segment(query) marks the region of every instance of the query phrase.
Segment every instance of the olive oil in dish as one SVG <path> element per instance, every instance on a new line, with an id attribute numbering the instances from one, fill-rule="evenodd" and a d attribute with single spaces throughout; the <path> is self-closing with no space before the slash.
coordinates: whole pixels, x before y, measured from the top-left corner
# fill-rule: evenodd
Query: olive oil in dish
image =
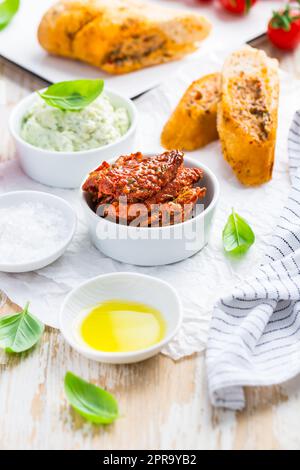
<path id="1" fill-rule="evenodd" d="M 96 350 L 106 352 L 127 352 L 140 350 L 148 348 L 156 344 L 162 340 L 166 333 L 166 324 L 163 316 L 160 311 L 148 305 L 131 301 L 121 300 L 109 300 L 96 306 L 85 316 L 80 325 L 80 335 L 83 341 L 90 347 Z"/>

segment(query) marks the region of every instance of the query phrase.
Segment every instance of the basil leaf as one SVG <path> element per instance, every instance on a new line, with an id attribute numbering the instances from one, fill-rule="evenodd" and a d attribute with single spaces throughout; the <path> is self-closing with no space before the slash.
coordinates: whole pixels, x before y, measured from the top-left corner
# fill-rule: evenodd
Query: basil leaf
<path id="1" fill-rule="evenodd" d="M 223 231 L 223 242 L 224 248 L 226 252 L 235 255 L 240 255 L 246 253 L 250 247 L 255 241 L 255 236 L 251 228 L 248 224 L 245 219 L 240 216 L 232 208 L 232 214 L 230 215 Z"/>
<path id="2" fill-rule="evenodd" d="M 17 314 L 7 315 L 0 317 L 0 348 L 4 348 L 6 352 L 19 353 L 26 351 L 35 345 L 40 338 L 44 330 L 44 325 L 36 318 L 28 312 L 29 303 L 27 303 L 23 311 Z"/>
<path id="3" fill-rule="evenodd" d="M 118 405 L 115 399 L 111 394 L 95 385 L 89 383 L 75 375 L 71 372 L 67 372 L 65 376 L 64 385 L 66 395 L 71 406 L 82 416 L 89 421 L 98 424 L 108 424 L 113 422 L 119 417 L 118 410 Z"/>
<path id="4" fill-rule="evenodd" d="M 0 30 L 4 29 L 10 22 L 18 10 L 19 9 L 20 1 L 18 0 L 4 0 L 0 5 Z"/>
<path id="5" fill-rule="evenodd" d="M 104 86 L 104 81 L 100 79 L 91 80 L 85 79 L 62 82 L 51 85 L 48 89 L 39 95 L 49 105 L 63 110 L 74 111 L 79 111 L 87 106 L 91 103 L 102 93 Z"/>

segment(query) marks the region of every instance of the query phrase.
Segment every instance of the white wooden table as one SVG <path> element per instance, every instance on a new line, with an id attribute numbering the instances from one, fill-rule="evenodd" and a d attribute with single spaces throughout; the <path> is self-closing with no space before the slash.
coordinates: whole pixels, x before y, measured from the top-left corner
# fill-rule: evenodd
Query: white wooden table
<path id="1" fill-rule="evenodd" d="M 32 351 L 21 356 L 10 356 L 0 353 L 0 449 L 7 449 L 232 449 L 300 449 L 300 427 L 299 420 L 300 398 L 300 377 L 280 387 L 247 390 L 247 408 L 240 413 L 211 409 L 208 399 L 203 355 L 196 355 L 175 363 L 166 357 L 158 356 L 141 364 L 126 366 L 112 366 L 94 363 L 81 357 L 66 344 L 58 331 L 47 328 L 42 340 Z M 103 427 L 93 426 L 85 422 L 69 408 L 64 398 L 63 380 L 66 370 L 71 370 L 84 378 L 110 390 L 118 399 L 122 416 L 114 425 Z M 8 115 L 13 105 L 25 94 L 40 87 L 42 83 L 2 60 L 0 64 L 0 158 L 4 160 L 14 157 L 14 148 L 7 130 Z M 293 54 L 280 56 L 282 67 L 300 77 L 300 50 Z M 1 314 L 13 311 L 17 308 L 8 302 L 1 308 Z M 263 39 L 257 46 L 269 48 Z M 272 49 L 268 51 L 273 56 L 279 54 Z"/>

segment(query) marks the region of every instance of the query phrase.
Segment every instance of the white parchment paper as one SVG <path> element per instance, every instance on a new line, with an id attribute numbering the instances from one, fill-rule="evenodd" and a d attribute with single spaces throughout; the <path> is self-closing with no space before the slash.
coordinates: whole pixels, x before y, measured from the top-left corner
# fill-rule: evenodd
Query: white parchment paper
<path id="1" fill-rule="evenodd" d="M 12 300 L 21 306 L 30 299 L 32 312 L 47 324 L 58 328 L 58 315 L 62 301 L 70 290 L 89 278 L 105 273 L 121 271 L 138 272 L 159 277 L 173 285 L 177 290 L 183 302 L 184 308 L 184 323 L 178 335 L 163 352 L 175 359 L 203 350 L 205 346 L 212 306 L 217 298 L 231 288 L 259 262 L 263 254 L 267 238 L 271 234 L 288 193 L 289 185 L 287 162 L 287 132 L 294 112 L 300 105 L 300 83 L 282 72 L 281 77 L 281 94 L 275 167 L 272 182 L 257 188 L 247 188 L 240 185 L 222 156 L 219 143 L 213 143 L 203 149 L 188 154 L 213 170 L 219 179 L 221 187 L 221 195 L 209 243 L 200 253 L 182 262 L 164 267 L 142 268 L 123 264 L 106 257 L 91 244 L 78 198 L 78 191 L 53 189 L 33 182 L 22 171 L 15 160 L 0 165 L 0 192 L 4 192 L 25 189 L 39 190 L 55 194 L 64 198 L 72 204 L 78 215 L 78 228 L 74 239 L 68 250 L 58 261 L 43 269 L 32 273 L 11 275 L 0 272 L 0 287 Z M 136 103 L 140 114 L 139 127 L 135 151 L 139 150 L 148 152 L 161 150 L 160 143 L 160 135 L 162 127 L 180 97 L 192 80 L 198 78 L 202 75 L 220 69 L 223 61 L 223 54 L 217 54 L 191 63 L 159 87 L 138 99 Z M 231 260 L 223 254 L 221 234 L 232 207 L 249 221 L 256 235 L 256 243 L 242 260 Z"/>

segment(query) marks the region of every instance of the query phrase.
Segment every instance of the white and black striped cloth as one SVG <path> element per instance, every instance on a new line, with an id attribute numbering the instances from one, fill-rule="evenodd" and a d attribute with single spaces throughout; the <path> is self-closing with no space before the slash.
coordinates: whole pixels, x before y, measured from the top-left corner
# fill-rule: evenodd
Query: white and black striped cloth
<path id="1" fill-rule="evenodd" d="M 300 111 L 295 114 L 290 130 L 288 141 L 289 164 L 292 186 L 288 200 L 271 240 L 266 257 L 266 263 L 259 267 L 253 276 L 234 289 L 233 294 L 218 301 L 214 308 L 207 349 L 207 369 L 210 398 L 213 405 L 238 410 L 243 408 L 245 404 L 243 386 L 269 386 L 283 382 L 300 373 Z"/>

